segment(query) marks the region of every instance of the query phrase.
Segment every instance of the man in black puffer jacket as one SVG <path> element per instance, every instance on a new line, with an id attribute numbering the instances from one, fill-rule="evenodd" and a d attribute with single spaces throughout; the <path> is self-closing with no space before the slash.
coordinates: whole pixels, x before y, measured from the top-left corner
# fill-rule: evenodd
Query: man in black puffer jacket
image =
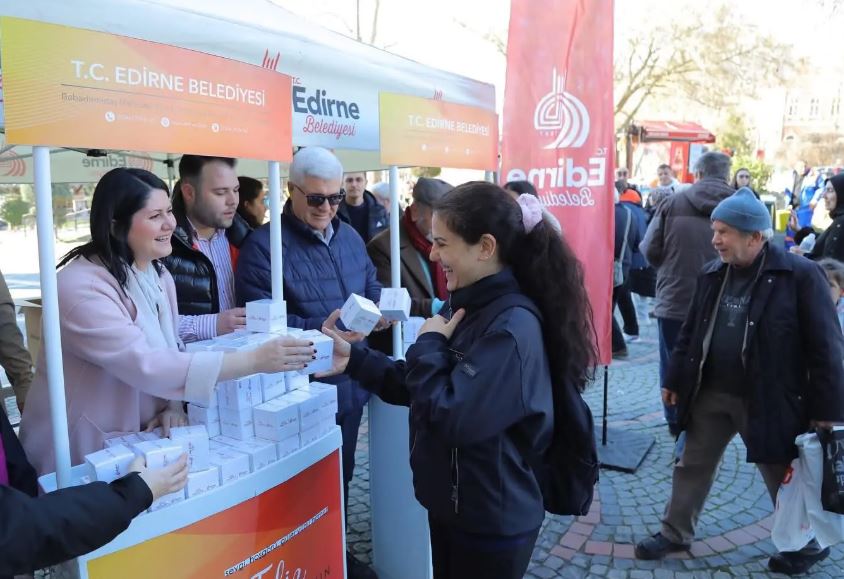
<path id="1" fill-rule="evenodd" d="M 177 226 L 171 238 L 172 252 L 163 262 L 172 275 L 176 286 L 180 318 L 179 335 L 186 342 L 209 339 L 245 326 L 245 309 L 235 307 L 234 275 L 239 249 L 252 230 L 236 212 L 239 199 L 239 184 L 235 170 L 235 160 L 230 158 L 184 155 L 179 164 L 180 182 L 173 190 L 173 211 L 177 221 Z"/>

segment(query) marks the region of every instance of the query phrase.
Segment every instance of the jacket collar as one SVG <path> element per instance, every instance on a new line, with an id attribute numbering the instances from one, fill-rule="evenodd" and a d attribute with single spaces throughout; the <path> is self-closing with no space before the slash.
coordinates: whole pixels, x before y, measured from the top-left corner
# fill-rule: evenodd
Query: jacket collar
<path id="1" fill-rule="evenodd" d="M 340 219 L 350 224 L 350 217 L 348 213 L 348 205 L 345 199 L 339 204 L 337 215 Z M 367 209 L 369 211 L 373 205 L 377 203 L 377 201 L 371 191 L 365 190 L 363 196 L 363 204 Z"/>
<path id="2" fill-rule="evenodd" d="M 449 302 L 452 313 L 462 308 L 466 309 L 468 314 L 478 311 L 488 304 L 504 295 L 521 291 L 519 285 L 511 269 L 505 268 L 500 272 L 484 278 L 467 287 L 461 288 L 451 293 Z"/>
<path id="3" fill-rule="evenodd" d="M 181 204 L 174 204 L 173 213 L 176 220 L 176 227 L 173 233 L 173 237 L 189 248 L 194 249 L 194 244 L 192 234 L 193 229 Z M 237 248 L 239 248 L 252 231 L 245 219 L 236 212 L 231 226 L 225 230 L 226 236 L 230 244 Z"/>
<path id="4" fill-rule="evenodd" d="M 792 271 L 793 267 L 788 254 L 784 249 L 769 242 L 766 245 L 767 256 L 763 265 L 763 272 L 772 271 Z M 718 273 L 726 269 L 727 265 L 718 258 L 706 264 L 703 273 L 707 275 Z"/>
<path id="5" fill-rule="evenodd" d="M 292 203 L 289 199 L 284 206 L 282 214 L 282 222 L 285 227 L 289 227 L 300 236 L 317 243 L 324 243 L 313 229 L 294 214 L 292 208 Z M 339 233 L 341 226 L 341 221 L 338 210 L 338 214 L 331 220 L 331 224 L 334 230 L 334 234 L 329 244 L 336 238 Z"/>

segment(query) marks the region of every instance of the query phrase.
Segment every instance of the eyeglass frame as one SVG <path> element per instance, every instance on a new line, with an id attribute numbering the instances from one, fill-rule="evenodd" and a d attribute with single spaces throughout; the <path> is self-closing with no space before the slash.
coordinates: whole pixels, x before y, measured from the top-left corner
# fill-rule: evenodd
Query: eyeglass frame
<path id="1" fill-rule="evenodd" d="M 330 207 L 335 207 L 339 205 L 345 197 L 345 191 L 341 188 L 339 192 L 335 194 L 326 195 L 320 194 L 313 194 L 305 192 L 302 188 L 293 182 L 289 182 L 289 185 L 297 190 L 306 197 L 308 206 L 312 208 L 319 208 L 327 201 Z"/>

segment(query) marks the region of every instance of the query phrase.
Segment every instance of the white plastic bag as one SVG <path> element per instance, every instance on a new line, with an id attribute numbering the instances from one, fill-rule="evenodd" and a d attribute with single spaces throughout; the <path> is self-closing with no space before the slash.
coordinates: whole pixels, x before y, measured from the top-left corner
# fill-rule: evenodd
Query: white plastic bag
<path id="1" fill-rule="evenodd" d="M 803 462 L 803 472 L 804 498 L 810 525 L 814 531 L 818 542 L 822 548 L 844 541 L 844 516 L 824 510 L 821 501 L 821 492 L 823 476 L 823 451 L 819 439 L 815 433 L 799 435 L 795 441 L 798 447 L 800 455 L 798 459 Z"/>
<path id="2" fill-rule="evenodd" d="M 797 551 L 806 546 L 816 535 L 811 526 L 804 496 L 805 488 L 803 481 L 803 465 L 799 457 L 792 462 L 780 486 L 777 496 L 774 515 L 774 521 L 771 533 L 772 540 L 778 551 Z"/>

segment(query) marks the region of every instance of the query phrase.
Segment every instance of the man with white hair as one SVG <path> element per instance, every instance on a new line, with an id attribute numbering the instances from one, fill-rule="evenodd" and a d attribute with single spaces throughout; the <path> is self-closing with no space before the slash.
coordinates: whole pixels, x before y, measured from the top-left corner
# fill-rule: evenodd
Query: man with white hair
<path id="1" fill-rule="evenodd" d="M 381 287 L 363 241 L 350 225 L 340 220 L 337 215 L 338 207 L 344 196 L 342 189 L 343 169 L 338 159 L 328 150 L 318 147 L 306 147 L 294 155 L 287 184 L 290 198 L 285 205 L 281 217 L 282 230 L 284 298 L 287 304 L 288 326 L 306 329 L 321 329 L 326 319 L 354 293 L 379 302 Z M 253 232 L 241 249 L 236 277 L 236 290 L 239 303 L 272 297 L 272 291 L 269 223 Z M 338 397 L 337 424 L 341 427 L 343 438 L 342 454 L 345 498 L 348 512 L 348 485 L 352 478 L 355 464 L 354 456 L 363 409 L 369 394 L 345 374 L 323 380 L 337 385 Z M 349 577 L 374 577 L 374 573 L 347 552 Z M 348 341 L 362 341 L 364 336 L 351 332 L 341 332 Z"/>
<path id="2" fill-rule="evenodd" d="M 796 452 L 795 437 L 811 428 L 830 428 L 844 419 L 844 342 L 824 273 L 818 265 L 768 242 L 773 235 L 770 213 L 747 187 L 719 203 L 711 215 L 712 243 L 720 258 L 705 265 L 698 278 L 690 308 L 675 346 L 662 389 L 663 403 L 677 409 L 677 427 L 686 434 L 685 445 L 674 467 L 672 492 L 658 533 L 636 545 L 636 556 L 641 559 L 660 559 L 670 553 L 688 549 L 695 535 L 695 528 L 725 449 L 738 433 L 747 448 L 747 461 L 757 464 L 773 502 Z M 770 570 L 791 575 L 803 573 L 830 553 L 813 540 L 800 551 L 777 553 L 768 562 Z"/>

